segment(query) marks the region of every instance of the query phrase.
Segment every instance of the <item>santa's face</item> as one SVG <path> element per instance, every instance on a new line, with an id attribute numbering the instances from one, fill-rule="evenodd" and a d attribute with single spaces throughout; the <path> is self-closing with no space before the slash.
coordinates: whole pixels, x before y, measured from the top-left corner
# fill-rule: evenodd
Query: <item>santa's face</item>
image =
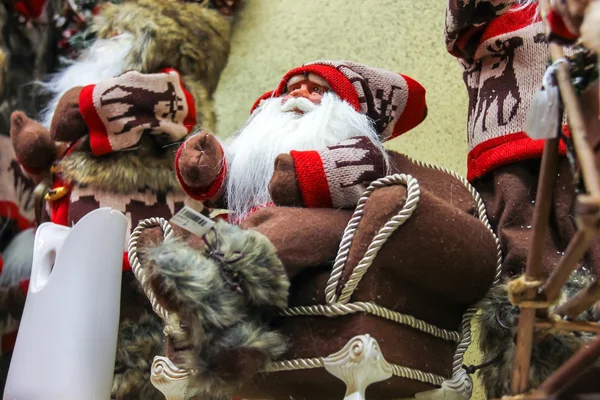
<path id="1" fill-rule="evenodd" d="M 291 77 L 287 83 L 286 90 L 286 94 L 283 98 L 282 102 L 285 103 L 291 99 L 302 97 L 310 101 L 315 104 L 320 104 L 324 94 L 330 90 L 330 87 L 326 81 L 319 77 L 313 74 L 305 75 L 299 75 Z M 294 112 L 302 112 L 301 110 L 295 109 Z"/>
<path id="2" fill-rule="evenodd" d="M 351 137 L 360 136 L 367 136 L 383 151 L 383 147 L 373 126 L 372 121 L 326 87 L 322 93 L 309 92 L 305 82 L 298 81 L 298 86 L 291 86 L 290 91 L 283 96 L 267 99 L 254 112 L 246 125 L 225 147 L 228 164 L 227 193 L 227 202 L 233 222 L 242 219 L 255 208 L 268 204 L 270 200 L 268 186 L 274 172 L 274 161 L 278 155 L 288 153 L 293 150 L 321 150 Z"/>

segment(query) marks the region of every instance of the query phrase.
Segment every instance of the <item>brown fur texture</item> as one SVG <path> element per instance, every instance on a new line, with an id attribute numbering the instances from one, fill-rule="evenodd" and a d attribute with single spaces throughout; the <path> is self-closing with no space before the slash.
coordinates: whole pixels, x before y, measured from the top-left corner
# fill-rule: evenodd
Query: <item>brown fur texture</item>
<path id="1" fill-rule="evenodd" d="M 262 234 L 219 221 L 206 237 L 206 244 L 201 252 L 181 242 L 163 244 L 147 250 L 146 255 L 148 272 L 153 290 L 162 306 L 178 315 L 181 321 L 181 329 L 177 330 L 168 337 L 168 356 L 179 367 L 196 371 L 194 389 L 199 394 L 220 397 L 232 395 L 239 386 L 250 378 L 268 362 L 282 355 L 286 348 L 286 343 L 283 337 L 269 327 L 268 317 L 287 306 L 289 280 L 272 244 Z"/>
<path id="2" fill-rule="evenodd" d="M 498 398 L 511 393 L 511 385 L 514 359 L 516 347 L 515 343 L 518 321 L 519 309 L 508 301 L 506 283 L 493 287 L 485 298 L 479 303 L 481 308 L 479 341 L 483 357 L 482 363 L 498 360 L 488 367 L 481 369 L 479 373 L 483 381 L 486 393 L 489 398 Z M 590 334 L 558 331 L 549 333 L 535 342 L 532 351 L 531 366 L 529 376 L 530 389 L 540 385 L 551 373 L 555 371 L 583 345 L 594 337 Z M 591 283 L 592 277 L 588 271 L 580 270 L 573 273 L 562 291 L 559 305 L 571 297 L 579 290 Z M 594 321 L 598 319 L 590 309 L 578 317 L 579 320 Z M 600 361 L 594 368 L 600 370 Z"/>
<path id="3" fill-rule="evenodd" d="M 168 67 L 176 68 L 181 74 L 184 84 L 194 97 L 198 118 L 198 124 L 208 129 L 215 130 L 216 118 L 214 114 L 212 95 L 217 86 L 220 75 L 227 62 L 230 48 L 230 22 L 220 14 L 196 3 L 186 3 L 173 0 L 139 0 L 117 5 L 105 3 L 91 29 L 100 38 L 108 38 L 116 33 L 129 32 L 135 36 L 135 42 L 125 64 L 125 70 L 133 69 L 143 73 L 152 73 Z"/>
<path id="4" fill-rule="evenodd" d="M 164 148 L 157 144 L 153 137 L 144 137 L 136 151 L 115 152 L 96 158 L 87 148 L 87 143 L 58 162 L 56 171 L 61 173 L 66 180 L 98 190 L 119 193 L 127 193 L 135 190 L 148 188 L 155 191 L 168 192 L 182 192 L 174 174 L 173 169 L 175 154 L 175 146 Z"/>
<path id="5" fill-rule="evenodd" d="M 60 12 L 67 0 L 47 0 L 44 9 L 49 17 L 48 21 L 39 20 L 22 23 L 13 7 L 16 2 L 3 2 L 0 6 L 0 59 L 0 76 L 2 76 L 2 84 L 0 88 L 0 134 L 8 135 L 10 128 L 10 115 L 16 109 L 22 110 L 29 115 L 35 115 L 45 104 L 49 98 L 40 85 L 33 84 L 35 80 L 42 79 L 48 74 L 55 72 L 59 65 L 59 61 L 57 55 L 60 36 L 60 29 L 51 17 Z"/>
<path id="6" fill-rule="evenodd" d="M 123 322 L 120 326 L 115 367 L 115 375 L 113 381 L 112 398 L 117 400 L 128 399 L 132 393 L 136 393 L 137 398 L 147 400 L 159 400 L 165 397 L 153 386 L 150 380 L 151 364 L 153 357 L 161 352 L 164 346 L 163 325 L 158 316 L 151 314 L 143 314 L 136 323 L 128 320 Z"/>

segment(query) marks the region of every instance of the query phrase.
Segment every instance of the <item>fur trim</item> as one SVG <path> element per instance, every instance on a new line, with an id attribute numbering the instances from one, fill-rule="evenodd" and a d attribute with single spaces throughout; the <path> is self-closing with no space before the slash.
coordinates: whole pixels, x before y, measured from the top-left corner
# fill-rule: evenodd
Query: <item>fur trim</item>
<path id="1" fill-rule="evenodd" d="M 182 193 L 173 168 L 177 143 L 165 148 L 160 147 L 152 138 L 146 137 L 141 140 L 140 147 L 133 151 L 116 152 L 97 157 L 93 155 L 86 144 L 82 149 L 74 151 L 59 162 L 57 172 L 61 173 L 63 178 L 74 183 L 107 192 L 122 193 L 130 193 L 134 191 L 147 188 L 160 192 L 175 192 Z"/>
<path id="2" fill-rule="evenodd" d="M 278 309 L 286 307 L 289 287 L 289 280 L 272 244 L 263 236 L 257 232 L 219 221 L 206 237 L 207 244 L 202 252 L 181 243 L 163 244 L 148 250 L 146 255 L 154 291 L 160 303 L 167 309 L 175 311 L 181 317 L 182 329 L 168 338 L 169 358 L 180 367 L 197 371 L 195 391 L 217 397 L 231 395 L 240 384 L 268 362 L 282 355 L 286 349 L 285 339 L 269 327 L 267 320 Z"/>
<path id="3" fill-rule="evenodd" d="M 479 340 L 483 358 L 482 363 L 498 361 L 487 367 L 479 371 L 488 398 L 498 398 L 511 393 L 511 387 L 513 365 L 516 349 L 515 339 L 518 326 L 518 319 L 519 309 L 508 301 L 507 282 L 493 287 L 479 305 L 482 311 L 479 317 L 480 327 Z M 531 387 L 538 387 L 550 374 L 555 371 L 583 345 L 593 337 L 591 334 L 566 332 L 551 332 L 535 343 L 532 352 L 529 380 Z M 561 304 L 592 282 L 592 277 L 589 271 L 580 269 L 572 274 L 568 282 L 563 288 L 558 304 Z M 594 314 L 591 309 L 579 315 L 578 320 L 590 321 L 595 320 Z"/>
<path id="4" fill-rule="evenodd" d="M 155 356 L 162 353 L 164 345 L 163 326 L 157 315 L 143 314 L 137 322 L 127 320 L 122 322 L 119 333 L 115 366 L 115 374 L 113 379 L 112 398 L 119 400 L 127 398 L 135 393 L 138 399 L 159 400 L 165 398 L 152 384 L 150 380 L 151 365 Z"/>

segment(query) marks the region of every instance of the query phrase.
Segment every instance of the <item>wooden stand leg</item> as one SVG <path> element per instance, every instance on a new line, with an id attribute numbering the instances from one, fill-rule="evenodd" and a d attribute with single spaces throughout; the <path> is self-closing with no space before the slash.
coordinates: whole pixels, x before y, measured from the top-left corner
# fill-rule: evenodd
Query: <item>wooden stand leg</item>
<path id="1" fill-rule="evenodd" d="M 550 139 L 546 141 L 543 153 L 539 184 L 536 196 L 536 206 L 533 217 L 533 234 L 526 265 L 525 279 L 533 281 L 539 279 L 541 275 L 541 262 L 544 249 L 545 236 L 547 232 L 552 195 L 556 178 L 556 168 L 558 156 L 558 147 L 559 139 Z M 520 311 L 517 338 L 516 354 L 513 373 L 512 390 L 514 394 L 521 393 L 527 391 L 534 325 L 536 309 L 523 307 Z M 536 294 L 531 292 L 530 298 L 534 298 Z"/>

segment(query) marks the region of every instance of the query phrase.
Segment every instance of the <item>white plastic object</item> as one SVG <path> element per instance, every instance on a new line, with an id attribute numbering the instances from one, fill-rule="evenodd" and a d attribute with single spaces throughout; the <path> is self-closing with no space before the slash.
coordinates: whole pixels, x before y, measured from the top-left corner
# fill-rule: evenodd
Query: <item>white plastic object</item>
<path id="1" fill-rule="evenodd" d="M 373 383 L 380 382 L 391 378 L 393 374 L 393 370 L 391 366 L 385 359 L 376 339 L 367 334 L 356 336 L 349 340 L 345 346 L 339 351 L 326 357 L 324 361 L 324 368 L 330 373 L 344 382 L 346 386 L 346 391 L 344 400 L 365 400 L 365 396 L 366 388 Z"/>
<path id="2" fill-rule="evenodd" d="M 42 224 L 37 228 L 30 285 L 3 396 L 3 400 L 106 400 L 110 398 L 116 352 L 118 328 L 122 271 L 123 247 L 127 231 L 127 219 L 122 213 L 108 208 L 100 208 L 89 213 L 71 228 L 50 223 Z"/>

